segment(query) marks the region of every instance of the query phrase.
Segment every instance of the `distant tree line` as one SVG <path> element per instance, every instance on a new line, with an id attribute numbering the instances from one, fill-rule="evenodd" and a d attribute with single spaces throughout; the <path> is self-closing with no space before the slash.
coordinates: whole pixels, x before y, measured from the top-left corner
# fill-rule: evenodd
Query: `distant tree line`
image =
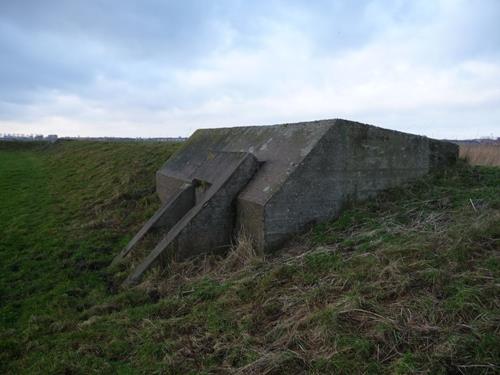
<path id="1" fill-rule="evenodd" d="M 9 133 L 0 133 L 0 140 L 9 141 L 42 141 L 55 142 L 58 138 L 59 137 L 55 134 L 51 134 L 46 136 L 39 134 L 31 134 Z"/>
<path id="2" fill-rule="evenodd" d="M 3 133 L 0 133 L 0 141 L 41 141 L 54 142 L 58 140 L 68 140 L 75 141 L 81 140 L 90 141 L 113 142 L 128 142 L 132 141 L 143 142 L 183 142 L 188 138 L 182 137 L 160 137 L 150 138 L 134 137 L 136 138 L 128 137 L 58 137 L 58 135 L 52 134 L 46 136 L 38 134 Z"/>

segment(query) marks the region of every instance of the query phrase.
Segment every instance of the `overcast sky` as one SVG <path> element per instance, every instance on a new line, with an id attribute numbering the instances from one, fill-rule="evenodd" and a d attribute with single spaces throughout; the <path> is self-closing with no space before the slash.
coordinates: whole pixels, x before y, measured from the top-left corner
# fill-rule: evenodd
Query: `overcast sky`
<path id="1" fill-rule="evenodd" d="M 343 118 L 439 138 L 465 138 L 500 135 L 500 0 L 359 1 L 239 0 L 204 1 L 112 0 L 0 0 L 0 133 L 34 133 L 91 136 L 186 136 L 201 127 L 271 124 L 330 118 Z"/>

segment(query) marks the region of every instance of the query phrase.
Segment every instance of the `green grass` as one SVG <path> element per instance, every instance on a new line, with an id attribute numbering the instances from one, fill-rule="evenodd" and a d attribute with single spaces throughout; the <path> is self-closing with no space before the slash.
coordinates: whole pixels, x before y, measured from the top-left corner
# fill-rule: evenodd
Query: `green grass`
<path id="1" fill-rule="evenodd" d="M 2 259 L 0 263 L 0 321 L 2 332 L 0 356 L 0 366 L 9 366 L 10 360 L 26 355 L 26 346 L 30 347 L 27 372 L 32 364 L 39 363 L 40 350 L 47 350 L 53 343 L 53 334 L 74 328 L 76 316 L 109 295 L 109 274 L 105 271 L 112 257 L 138 227 L 154 210 L 158 204 L 154 191 L 154 172 L 169 156 L 177 146 L 166 144 L 124 144 L 67 142 L 54 145 L 32 144 L 2 144 L 0 150 L 0 252 Z"/>
<path id="2" fill-rule="evenodd" d="M 162 143 L 112 143 L 64 142 L 53 144 L 0 144 L 0 373 L 117 373 L 124 374 L 147 373 L 191 374 L 208 373 L 297 373 L 492 374 L 500 372 L 500 168 L 458 166 L 438 175 L 431 176 L 404 188 L 394 189 L 344 212 L 338 220 L 318 225 L 279 254 L 264 258 L 257 255 L 243 262 L 207 257 L 151 273 L 141 286 L 128 290 L 117 289 L 123 275 L 108 267 L 112 258 L 160 204 L 154 192 L 154 172 L 178 146 Z"/>

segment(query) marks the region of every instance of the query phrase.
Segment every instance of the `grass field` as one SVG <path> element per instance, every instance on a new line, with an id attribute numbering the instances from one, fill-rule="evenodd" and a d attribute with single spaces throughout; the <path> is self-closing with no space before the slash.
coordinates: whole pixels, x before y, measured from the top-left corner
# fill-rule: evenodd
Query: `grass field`
<path id="1" fill-rule="evenodd" d="M 105 143 L 63 142 L 52 145 L 0 143 L 0 373 L 52 374 L 137 373 L 197 374 L 205 373 L 275 374 L 296 373 L 494 374 L 500 371 L 500 167 L 473 167 L 463 164 L 409 186 L 384 193 L 377 199 L 346 211 L 338 220 L 318 226 L 294 241 L 278 255 L 263 257 L 254 253 L 243 239 L 226 260 L 207 257 L 152 272 L 142 284 L 132 290 L 117 289 L 123 275 L 108 266 L 112 258 L 160 204 L 154 193 L 154 172 L 178 146 L 164 143 Z"/>

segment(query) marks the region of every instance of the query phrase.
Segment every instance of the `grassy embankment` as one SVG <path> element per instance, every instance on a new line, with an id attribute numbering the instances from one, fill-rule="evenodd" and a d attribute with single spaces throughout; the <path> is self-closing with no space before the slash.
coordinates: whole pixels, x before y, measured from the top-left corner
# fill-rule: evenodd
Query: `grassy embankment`
<path id="1" fill-rule="evenodd" d="M 438 176 L 431 176 L 408 187 L 392 190 L 371 201 L 346 211 L 338 220 L 318 226 L 275 256 L 262 257 L 254 254 L 243 241 L 225 261 L 208 257 L 152 274 L 143 284 L 132 290 L 116 291 L 118 280 L 107 264 L 158 205 L 154 192 L 154 172 L 172 152 L 172 145 L 143 143 L 123 144 L 68 142 L 54 145 L 0 145 L 0 372 L 5 373 L 227 373 L 416 373 L 497 373 L 500 360 L 500 187 L 500 168 L 458 166 Z"/>

